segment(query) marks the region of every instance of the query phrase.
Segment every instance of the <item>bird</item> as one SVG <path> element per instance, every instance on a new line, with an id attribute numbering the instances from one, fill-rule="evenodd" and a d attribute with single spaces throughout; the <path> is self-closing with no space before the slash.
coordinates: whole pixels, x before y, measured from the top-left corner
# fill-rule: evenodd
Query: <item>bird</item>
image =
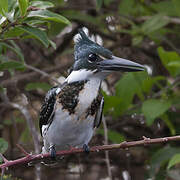
<path id="1" fill-rule="evenodd" d="M 126 72 L 144 71 L 145 67 L 141 64 L 114 56 L 112 52 L 104 47 L 91 40 L 81 28 L 79 31 L 79 37 L 75 43 L 74 50 L 74 62 L 72 66 L 72 69 L 68 76 L 65 80 L 63 84 L 54 87 L 49 90 L 46 95 L 40 111 L 39 122 L 40 131 L 43 139 L 42 153 L 49 153 L 52 159 L 56 158 L 56 151 L 67 150 L 71 148 L 83 148 L 85 152 L 89 153 L 89 148 L 88 144 L 92 137 L 95 129 L 99 127 L 102 119 L 103 108 L 104 104 L 104 99 L 101 93 L 101 82 L 110 74 L 117 71 Z"/>

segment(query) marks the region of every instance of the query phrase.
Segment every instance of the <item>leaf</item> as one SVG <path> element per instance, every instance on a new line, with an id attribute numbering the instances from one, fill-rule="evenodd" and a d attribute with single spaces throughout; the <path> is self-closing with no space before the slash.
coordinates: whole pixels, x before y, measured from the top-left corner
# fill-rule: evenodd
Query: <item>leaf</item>
<path id="1" fill-rule="evenodd" d="M 161 116 L 161 118 L 165 123 L 169 129 L 171 133 L 171 135 L 175 135 L 176 134 L 176 130 L 173 124 L 169 119 L 168 115 L 164 114 Z"/>
<path id="2" fill-rule="evenodd" d="M 40 88 L 41 89 L 45 91 L 48 91 L 51 87 L 52 86 L 46 83 L 36 82 L 34 83 L 28 83 L 25 88 L 26 91 L 36 90 Z"/>
<path id="3" fill-rule="evenodd" d="M 172 1 L 174 5 L 174 7 L 176 11 L 176 15 L 179 16 L 180 16 L 180 1 L 178 0 L 172 0 Z"/>
<path id="4" fill-rule="evenodd" d="M 23 63 L 24 61 L 24 57 L 20 50 L 17 46 L 14 41 L 10 41 L 11 45 L 12 43 L 14 47 L 11 46 L 6 43 L 0 42 L 0 46 L 1 45 L 9 49 L 18 55 L 18 56 Z"/>
<path id="5" fill-rule="evenodd" d="M 147 35 L 155 31 L 156 31 L 161 28 L 165 26 L 169 23 L 169 20 L 164 18 L 164 15 L 160 14 L 159 14 L 152 16 L 152 17 L 144 22 L 142 26 L 142 32 L 143 30 L 144 34 L 148 34 Z"/>
<path id="6" fill-rule="evenodd" d="M 170 160 L 168 164 L 168 167 L 167 168 L 169 169 L 173 166 L 179 163 L 180 163 L 180 153 L 176 154 L 170 159 Z"/>
<path id="7" fill-rule="evenodd" d="M 125 141 L 125 139 L 124 135 L 123 135 L 116 131 L 112 130 L 109 130 L 108 128 L 108 139 L 114 143 L 120 143 L 124 141 Z M 104 130 L 102 129 L 100 129 L 96 132 L 102 135 L 104 135 Z"/>
<path id="8" fill-rule="evenodd" d="M 155 171 L 156 173 L 160 168 L 163 165 L 168 162 L 168 161 L 174 154 L 179 153 L 179 148 L 169 147 L 171 146 L 164 146 L 166 147 L 162 147 L 159 149 L 154 153 L 153 154 L 150 161 L 150 168 L 149 172 L 151 176 L 153 176 Z"/>
<path id="9" fill-rule="evenodd" d="M 1 15 L 6 16 L 5 14 L 8 12 L 8 0 L 0 0 L 0 14 L 3 14 Z"/>
<path id="10" fill-rule="evenodd" d="M 18 37 L 24 33 L 24 29 L 23 31 L 22 29 L 18 27 L 14 27 L 12 28 L 8 31 L 4 33 L 4 36 L 5 38 Z"/>
<path id="11" fill-rule="evenodd" d="M 0 71 L 12 69 L 17 69 L 18 70 L 24 68 L 25 68 L 23 64 L 20 62 L 14 61 L 13 60 L 9 61 L 0 63 Z"/>
<path id="12" fill-rule="evenodd" d="M 173 77 L 178 76 L 176 75 L 180 74 L 180 70 L 179 66 L 176 66 L 173 65 L 171 65 L 175 63 L 177 65 L 177 61 L 178 63 L 180 60 L 180 56 L 174 51 L 165 51 L 162 47 L 158 47 L 158 54 L 160 58 L 162 63 Z"/>
<path id="13" fill-rule="evenodd" d="M 170 107 L 171 105 L 171 101 L 166 100 L 150 99 L 145 101 L 144 100 L 142 107 L 142 111 L 146 118 L 146 122 L 148 126 L 152 125 L 153 121 L 154 123 L 155 118 L 156 118 L 160 116 L 166 112 Z"/>
<path id="14" fill-rule="evenodd" d="M 69 20 L 68 20 L 64 17 L 56 13 L 50 12 L 52 11 L 44 10 L 39 10 L 37 11 L 31 11 L 28 15 L 28 17 L 38 17 L 43 18 L 43 19 L 57 22 L 61 23 L 70 24 Z"/>
<path id="15" fill-rule="evenodd" d="M 21 26 L 20 29 L 24 30 L 26 32 L 31 35 L 35 38 L 39 40 L 46 48 L 49 46 L 49 41 L 46 33 L 43 31 L 37 28 L 28 26 Z"/>
<path id="16" fill-rule="evenodd" d="M 45 9 L 49 8 L 54 7 L 54 4 L 50 2 L 46 1 L 31 1 L 30 4 L 30 6 L 33 6 L 41 9 Z"/>
<path id="17" fill-rule="evenodd" d="M 180 59 L 179 61 L 176 61 L 170 62 L 166 65 L 172 67 L 176 67 L 180 68 Z"/>
<path id="18" fill-rule="evenodd" d="M 116 83 L 116 94 L 119 98 L 123 99 L 126 104 L 128 105 L 132 103 L 133 98 L 135 94 L 138 94 L 139 97 L 141 97 L 143 96 L 142 89 L 142 83 L 147 76 L 147 74 L 143 72 L 138 72 L 140 73 L 130 73 L 124 74 L 122 78 Z"/>
<path id="19" fill-rule="evenodd" d="M 133 0 L 122 0 L 119 5 L 119 9 L 118 10 L 119 14 L 128 15 L 132 14 L 134 10 L 135 1 Z"/>
<path id="20" fill-rule="evenodd" d="M 151 3 L 150 7 L 160 13 L 168 16 L 177 16 L 174 5 L 173 4 L 171 0 L 167 1 L 160 1 L 155 3 Z"/>
<path id="21" fill-rule="evenodd" d="M 29 2 L 29 0 L 18 0 L 19 6 L 19 7 L 21 14 L 22 17 L 26 15 L 27 10 Z"/>
<path id="22" fill-rule="evenodd" d="M 3 16 L 3 17 L 0 18 L 0 25 L 4 23 L 5 22 L 7 18 Z"/>
<path id="23" fill-rule="evenodd" d="M 101 8 L 103 4 L 103 0 L 96 0 L 96 5 L 97 9 L 100 9 Z"/>
<path id="24" fill-rule="evenodd" d="M 0 138 L 0 153 L 3 154 L 8 148 L 8 142 L 6 141 L 2 138 Z"/>

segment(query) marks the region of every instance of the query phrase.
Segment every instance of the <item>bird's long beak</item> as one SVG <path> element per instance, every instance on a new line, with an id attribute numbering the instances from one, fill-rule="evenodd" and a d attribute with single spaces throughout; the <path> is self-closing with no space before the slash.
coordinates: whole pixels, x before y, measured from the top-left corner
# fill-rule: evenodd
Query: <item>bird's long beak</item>
<path id="1" fill-rule="evenodd" d="M 144 71 L 145 69 L 145 67 L 144 66 L 137 63 L 133 62 L 129 60 L 124 59 L 114 56 L 112 56 L 112 59 L 105 60 L 98 62 L 98 64 L 97 65 L 100 71 L 105 71 L 103 72 L 107 71 L 111 72 L 112 71 L 123 71 L 127 72 L 140 71 Z"/>

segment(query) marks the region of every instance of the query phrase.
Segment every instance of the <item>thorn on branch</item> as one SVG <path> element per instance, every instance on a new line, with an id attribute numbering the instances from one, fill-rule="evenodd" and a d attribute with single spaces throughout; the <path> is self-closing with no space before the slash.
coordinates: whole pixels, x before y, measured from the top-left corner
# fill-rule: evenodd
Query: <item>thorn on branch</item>
<path id="1" fill-rule="evenodd" d="M 0 153 L 0 156 L 4 162 L 4 163 L 8 163 L 10 161 L 8 160 Z"/>

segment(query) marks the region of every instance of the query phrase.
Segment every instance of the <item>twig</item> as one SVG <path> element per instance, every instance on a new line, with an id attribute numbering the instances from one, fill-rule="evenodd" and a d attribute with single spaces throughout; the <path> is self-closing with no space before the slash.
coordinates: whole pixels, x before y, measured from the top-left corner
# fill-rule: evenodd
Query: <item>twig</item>
<path id="1" fill-rule="evenodd" d="M 32 66 L 25 63 L 26 64 L 24 64 L 26 68 L 33 70 L 33 71 L 38 73 L 44 76 L 45 77 L 47 77 L 52 80 L 58 84 L 60 84 L 57 79 L 51 76 L 47 73 L 46 72 Z"/>
<path id="2" fill-rule="evenodd" d="M 155 144 L 171 142 L 176 141 L 180 141 L 180 135 L 178 136 L 166 137 L 162 138 L 158 138 L 152 139 L 144 137 L 143 136 L 143 140 L 127 142 L 126 141 L 119 144 L 105 145 L 99 146 L 95 146 L 90 148 L 90 152 L 94 152 L 96 153 L 102 151 L 116 150 L 120 149 L 124 149 L 132 147 L 141 146 L 145 146 Z M 0 168 L 3 169 L 7 167 L 10 167 L 18 165 L 26 164 L 31 162 L 42 161 L 50 158 L 50 154 L 48 153 L 46 154 L 37 154 L 23 157 L 23 158 L 18 159 L 6 162 L 0 165 Z M 57 153 L 57 157 L 71 155 L 71 154 L 75 154 L 84 153 L 84 149 L 80 148 L 71 148 L 70 150 L 58 151 Z"/>
<path id="3" fill-rule="evenodd" d="M 107 145 L 108 145 L 108 131 L 106 121 L 104 116 L 102 116 L 102 120 L 104 129 L 104 142 L 105 140 L 104 144 Z M 109 157 L 109 152 L 107 151 L 105 151 L 106 165 L 107 165 L 108 175 L 110 179 L 111 180 L 112 180 L 112 175 L 110 162 Z"/>

